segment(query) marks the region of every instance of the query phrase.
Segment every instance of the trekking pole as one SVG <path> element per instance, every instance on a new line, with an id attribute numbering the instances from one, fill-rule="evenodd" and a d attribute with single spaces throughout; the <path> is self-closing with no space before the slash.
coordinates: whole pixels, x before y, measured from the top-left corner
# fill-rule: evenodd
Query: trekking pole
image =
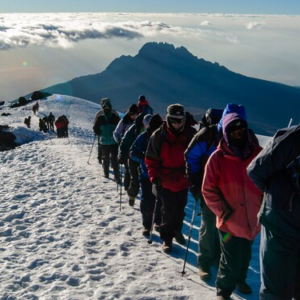
<path id="1" fill-rule="evenodd" d="M 89 156 L 87 163 L 90 164 L 89 162 L 93 148 L 95 143 L 96 137 L 96 135 L 94 135 L 94 139 L 92 145 Z"/>
<path id="2" fill-rule="evenodd" d="M 153 212 L 152 221 L 150 232 L 150 234 L 149 238 L 147 242 L 149 243 L 147 244 L 152 244 L 152 240 L 153 230 L 155 220 L 156 212 L 157 205 L 159 197 L 159 193 L 157 190 L 157 192 L 154 208 Z"/>
<path id="3" fill-rule="evenodd" d="M 291 127 L 293 120 L 291 117 L 288 125 L 288 127 Z"/>
<path id="4" fill-rule="evenodd" d="M 183 269 L 181 273 L 183 277 L 184 273 L 185 275 L 185 267 L 187 259 L 188 252 L 191 236 L 192 231 L 193 227 L 194 220 L 196 208 L 197 206 L 197 202 L 195 198 L 195 202 L 193 212 L 191 223 L 188 239 L 186 250 L 184 262 Z"/>
<path id="5" fill-rule="evenodd" d="M 122 168 L 120 165 L 120 212 L 121 210 L 122 195 L 122 176 L 123 178 L 122 174 L 123 170 L 122 172 Z"/>

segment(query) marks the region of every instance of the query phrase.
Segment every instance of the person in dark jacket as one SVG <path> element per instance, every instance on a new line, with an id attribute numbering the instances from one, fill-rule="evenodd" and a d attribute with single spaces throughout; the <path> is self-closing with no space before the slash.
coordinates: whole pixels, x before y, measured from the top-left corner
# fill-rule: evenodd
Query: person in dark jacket
<path id="1" fill-rule="evenodd" d="M 216 149 L 219 142 L 223 135 L 222 132 L 222 126 L 223 120 L 227 114 L 234 112 L 238 113 L 243 119 L 247 120 L 245 108 L 243 105 L 239 105 L 232 103 L 226 105 L 225 110 L 215 109 L 208 109 L 201 121 L 202 127 L 193 138 L 186 151 L 185 154 L 187 173 L 188 178 L 191 184 L 190 191 L 196 201 L 200 200 L 201 212 L 201 223 L 199 231 L 199 250 L 198 257 L 199 275 L 202 280 L 209 280 L 211 277 L 211 272 L 210 267 L 214 265 L 218 267 L 221 253 L 220 249 L 219 234 L 216 225 L 216 215 L 209 209 L 204 200 L 201 191 L 204 173 L 204 169 L 207 161 L 210 156 Z"/>
<path id="2" fill-rule="evenodd" d="M 113 133 L 114 138 L 117 143 L 120 144 L 122 139 L 129 128 L 133 125 L 135 120 L 138 115 L 137 110 L 137 106 L 136 104 L 132 104 L 129 108 L 127 113 L 125 115 L 122 120 L 120 120 L 116 128 Z M 130 173 L 129 169 L 128 154 L 123 160 L 119 161 L 120 164 L 124 164 L 125 169 L 124 176 L 124 187 L 125 191 L 127 191 L 130 183 Z"/>
<path id="3" fill-rule="evenodd" d="M 144 95 L 140 95 L 138 99 L 138 105 L 137 103 L 138 110 L 138 114 L 143 113 L 144 115 L 149 114 L 153 114 L 153 110 L 151 106 L 150 106 L 148 101 Z"/>
<path id="4" fill-rule="evenodd" d="M 255 184 L 264 194 L 263 203 L 258 217 L 262 227 L 260 249 L 260 260 L 261 278 L 260 299 L 265 300 L 285 300 L 300 299 L 300 205 L 299 172 L 300 168 L 299 164 L 300 146 L 300 126 L 294 126 L 294 127 L 282 129 L 277 132 L 270 143 L 265 148 L 252 162 L 247 169 L 250 178 Z"/>
<path id="5" fill-rule="evenodd" d="M 260 231 L 260 226 L 257 221 L 257 215 L 260 207 L 262 194 L 256 186 L 251 181 L 247 174 L 246 169 L 254 157 L 261 151 L 261 147 L 253 142 L 249 133 L 247 122 L 236 113 L 230 113 L 225 116 L 222 127 L 223 133 L 223 137 L 220 141 L 217 148 L 209 158 L 205 167 L 202 189 L 202 193 L 207 206 L 216 216 L 216 225 L 219 231 L 220 244 L 221 248 L 221 255 L 216 282 L 217 294 L 217 299 L 222 300 L 231 299 L 229 298 L 236 286 L 240 292 L 245 294 L 249 294 L 253 291 L 246 281 L 248 268 L 251 258 L 251 249 L 253 241 Z"/>
<path id="6" fill-rule="evenodd" d="M 52 113 L 51 111 L 48 117 L 49 127 L 49 129 L 52 131 L 54 131 L 54 127 L 55 117 Z"/>
<path id="7" fill-rule="evenodd" d="M 118 161 L 120 164 L 124 164 L 125 160 L 128 159 L 128 162 L 130 178 L 129 186 L 127 192 L 129 199 L 129 206 L 134 206 L 136 198 L 138 194 L 140 186 L 139 181 L 139 175 L 138 173 L 139 163 L 131 159 L 129 155 L 130 148 L 137 137 L 141 133 L 145 131 L 143 120 L 145 114 L 141 112 L 136 118 L 133 125 L 128 129 L 123 137 L 119 146 Z"/>
<path id="8" fill-rule="evenodd" d="M 146 115 L 143 121 L 146 131 L 140 134 L 134 142 L 130 149 L 130 158 L 135 161 L 139 163 L 139 170 L 140 176 L 139 176 L 141 188 L 141 195 L 140 208 L 142 216 L 143 230 L 143 235 L 148 236 L 150 232 L 152 221 L 153 214 L 156 198 L 152 191 L 152 185 L 145 162 L 145 155 L 150 137 L 154 131 L 158 129 L 162 125 L 163 121 L 159 114 L 153 115 Z M 158 230 L 161 222 L 161 215 L 160 211 L 161 207 L 161 201 L 159 197 L 157 200 L 157 204 L 155 215 L 155 224 L 156 230 Z"/>
<path id="9" fill-rule="evenodd" d="M 28 116 L 28 118 L 25 118 L 24 123 L 27 127 L 28 128 L 32 127 L 31 126 L 31 116 Z"/>
<path id="10" fill-rule="evenodd" d="M 114 110 L 112 108 L 111 101 L 107 98 L 103 98 L 101 101 L 101 106 L 102 110 L 97 113 L 95 117 L 93 129 L 95 134 L 99 136 L 99 142 L 102 152 L 104 177 L 109 179 L 109 167 L 111 162 L 114 173 L 114 180 L 118 183 L 120 183 L 119 169 L 119 165 L 117 160 L 118 150 L 118 144 L 113 137 L 113 133 L 116 127 L 120 120 L 119 114 Z"/>
<path id="11" fill-rule="evenodd" d="M 163 241 L 162 250 L 166 253 L 172 252 L 172 241 L 174 237 L 179 244 L 185 244 L 185 239 L 181 232 L 185 215 L 184 209 L 187 203 L 188 189 L 190 185 L 185 175 L 186 171 L 184 157 L 184 153 L 188 145 L 196 131 L 187 120 L 184 108 L 181 104 L 168 105 L 166 121 L 159 129 L 154 132 L 150 138 L 146 153 L 145 160 L 150 178 L 153 184 L 154 193 L 159 194 L 162 202 L 162 222 L 160 228 L 160 236 Z"/>

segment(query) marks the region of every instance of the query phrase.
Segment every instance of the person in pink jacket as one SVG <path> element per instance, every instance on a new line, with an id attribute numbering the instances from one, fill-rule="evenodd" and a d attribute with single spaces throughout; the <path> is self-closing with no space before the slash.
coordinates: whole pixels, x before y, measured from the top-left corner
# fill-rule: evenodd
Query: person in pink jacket
<path id="1" fill-rule="evenodd" d="M 206 203 L 217 217 L 217 227 L 219 231 L 221 250 L 221 257 L 216 281 L 217 295 L 217 299 L 222 300 L 229 299 L 236 286 L 241 293 L 250 294 L 252 291 L 251 287 L 246 283 L 247 272 L 251 256 L 251 248 L 253 241 L 259 232 L 260 228 L 257 218 L 261 203 L 262 194 L 258 188 L 254 185 L 248 176 L 246 169 L 254 157 L 261 151 L 261 147 L 253 143 L 253 139 L 250 138 L 247 122 L 235 113 L 230 113 L 223 119 L 223 137 L 220 141 L 216 150 L 209 159 L 206 165 L 202 188 L 202 192 Z"/>

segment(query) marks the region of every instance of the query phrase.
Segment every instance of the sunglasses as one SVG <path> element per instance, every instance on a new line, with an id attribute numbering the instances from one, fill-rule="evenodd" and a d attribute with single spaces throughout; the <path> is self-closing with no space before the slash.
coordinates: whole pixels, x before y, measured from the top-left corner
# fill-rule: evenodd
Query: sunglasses
<path id="1" fill-rule="evenodd" d="M 183 123 L 183 119 L 181 119 L 169 118 L 170 123 L 175 124 L 182 124 Z"/>

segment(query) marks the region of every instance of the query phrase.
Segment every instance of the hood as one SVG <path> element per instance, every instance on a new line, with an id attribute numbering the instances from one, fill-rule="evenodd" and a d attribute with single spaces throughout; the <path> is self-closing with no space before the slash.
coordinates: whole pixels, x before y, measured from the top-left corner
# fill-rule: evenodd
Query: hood
<path id="1" fill-rule="evenodd" d="M 227 114 L 228 115 L 230 113 L 237 113 L 240 117 L 246 121 L 247 121 L 247 117 L 245 108 L 243 105 L 239 105 L 232 103 L 228 103 L 230 104 L 227 104 L 223 112 L 221 119 L 218 124 L 218 132 L 220 132 L 222 131 L 223 121 Z"/>

